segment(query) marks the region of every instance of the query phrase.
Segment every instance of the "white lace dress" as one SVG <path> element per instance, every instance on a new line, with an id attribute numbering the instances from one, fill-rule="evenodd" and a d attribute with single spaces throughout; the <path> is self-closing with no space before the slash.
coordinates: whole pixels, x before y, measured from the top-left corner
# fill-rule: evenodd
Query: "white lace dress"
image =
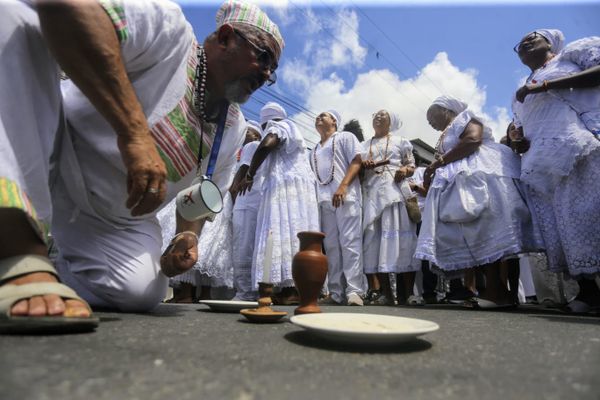
<path id="1" fill-rule="evenodd" d="M 483 143 L 476 152 L 460 160 L 455 161 L 437 169 L 426 198 L 421 227 L 415 257 L 431 261 L 444 271 L 456 271 L 493 262 L 514 254 L 537 251 L 542 247 L 540 235 L 534 225 L 518 179 L 520 171 L 518 156 L 507 147 L 495 142 L 490 129 L 484 126 Z M 488 204 L 475 219 L 467 222 L 448 222 L 455 219 L 441 217 L 445 205 L 442 200 L 452 189 L 452 183 L 461 175 L 461 179 L 473 175 L 474 179 L 466 182 L 473 182 L 477 179 Z M 444 153 L 458 144 L 461 135 L 469 122 L 473 119 L 480 121 L 473 113 L 468 110 L 458 115 L 446 130 L 442 139 L 440 152 Z"/>
<path id="2" fill-rule="evenodd" d="M 370 159 L 377 162 L 389 159 L 389 164 L 370 170 L 366 170 L 362 186 L 363 192 L 363 263 L 365 273 L 401 273 L 419 270 L 419 264 L 412 261 L 417 241 L 416 230 L 416 224 L 409 219 L 405 204 L 405 199 L 413 196 L 407 178 L 399 184 L 394 182 L 395 173 L 402 166 L 415 166 L 411 143 L 401 136 L 391 134 L 385 137 L 379 138 L 374 137 L 363 142 L 362 160 Z"/>
<path id="3" fill-rule="evenodd" d="M 281 141 L 279 147 L 272 152 L 265 161 L 261 169 L 264 179 L 261 189 L 261 203 L 258 214 L 256 235 L 252 266 L 252 276 L 254 289 L 258 288 L 258 283 L 263 281 L 265 266 L 270 266 L 269 282 L 281 287 L 294 286 L 291 270 L 292 258 L 299 249 L 298 231 L 319 231 L 319 215 L 314 177 L 310 167 L 303 138 L 294 123 L 288 119 L 278 122 L 271 121 L 264 134 L 274 133 Z M 267 246 L 269 234 L 272 238 L 272 246 Z M 271 258 L 267 253 L 267 247 L 272 248 Z"/>
<path id="4" fill-rule="evenodd" d="M 600 204 L 597 197 L 600 192 L 600 143 L 586 127 L 584 120 L 590 125 L 600 126 L 600 87 L 586 89 L 564 90 L 549 90 L 548 92 L 528 95 L 523 103 L 512 102 L 517 124 L 523 127 L 525 137 L 531 141 L 530 149 L 522 156 L 521 180 L 529 187 L 532 211 L 540 228 L 544 241 L 548 258 L 549 270 L 556 272 L 564 272 L 575 278 L 600 274 Z M 573 42 L 543 67 L 533 72 L 526 82 L 539 83 L 576 73 L 600 65 L 600 37 L 590 37 Z"/>

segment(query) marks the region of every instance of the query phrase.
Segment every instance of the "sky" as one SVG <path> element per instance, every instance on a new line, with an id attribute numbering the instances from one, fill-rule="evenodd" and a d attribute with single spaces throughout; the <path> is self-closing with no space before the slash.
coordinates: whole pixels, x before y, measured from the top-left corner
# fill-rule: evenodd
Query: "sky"
<path id="1" fill-rule="evenodd" d="M 395 1 L 369 0 L 257 0 L 252 2 L 260 5 L 278 25 L 286 43 L 279 65 L 277 83 L 269 88 L 262 87 L 242 108 L 247 119 L 258 119 L 258 113 L 265 101 L 277 101 L 285 107 L 289 115 L 300 128 L 310 148 L 319 138 L 314 128 L 314 118 L 319 112 L 334 109 L 340 112 L 344 121 L 359 119 L 366 138 L 372 137 L 371 115 L 382 108 L 398 114 L 403 123 L 399 133 L 409 139 L 419 138 L 434 146 L 440 134 L 428 125 L 425 114 L 432 101 L 441 94 L 450 94 L 467 102 L 472 110 L 485 118 L 497 138 L 503 135 L 511 117 L 510 105 L 513 94 L 530 72 L 520 61 L 511 48 L 526 34 L 538 28 L 556 28 L 562 30 L 568 42 L 587 36 L 600 36 L 600 0 L 517 0 L 490 1 L 486 0 L 399 0 Z M 221 1 L 178 0 L 200 41 L 215 29 L 214 18 Z"/>

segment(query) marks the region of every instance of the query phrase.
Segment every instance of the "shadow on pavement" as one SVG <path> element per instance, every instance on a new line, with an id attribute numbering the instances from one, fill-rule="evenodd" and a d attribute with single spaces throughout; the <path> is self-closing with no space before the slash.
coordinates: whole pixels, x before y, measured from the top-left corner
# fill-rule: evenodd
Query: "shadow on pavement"
<path id="1" fill-rule="evenodd" d="M 581 324 L 596 325 L 600 326 L 600 319 L 598 316 L 588 315 L 584 316 L 570 315 L 533 315 L 530 317 L 537 318 L 541 318 L 546 320 L 550 322 L 560 322 Z"/>
<path id="2" fill-rule="evenodd" d="M 289 342 L 302 346 L 323 350 L 352 353 L 378 353 L 395 354 L 410 353 L 428 350 L 432 347 L 431 343 L 422 339 L 415 339 L 411 341 L 390 345 L 353 345 L 336 342 L 322 338 L 306 331 L 294 331 L 283 336 Z"/>

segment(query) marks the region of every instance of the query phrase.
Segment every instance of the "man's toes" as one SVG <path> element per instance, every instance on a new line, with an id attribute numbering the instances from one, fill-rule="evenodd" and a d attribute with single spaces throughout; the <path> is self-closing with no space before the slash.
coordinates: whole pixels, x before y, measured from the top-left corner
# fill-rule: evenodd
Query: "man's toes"
<path id="1" fill-rule="evenodd" d="M 20 300 L 13 305 L 11 309 L 11 315 L 16 316 L 21 316 L 28 315 L 29 305 L 28 300 Z"/>
<path id="2" fill-rule="evenodd" d="M 65 310 L 65 305 L 63 300 L 57 295 L 51 294 L 43 296 L 46 304 L 47 310 L 47 315 L 62 315 Z"/>
<path id="3" fill-rule="evenodd" d="M 90 311 L 86 305 L 86 304 L 78 300 L 65 300 L 65 310 L 63 314 L 66 317 L 79 317 L 83 318 L 88 317 L 91 315 Z"/>
<path id="4" fill-rule="evenodd" d="M 43 297 L 41 296 L 35 296 L 29 299 L 29 311 L 28 315 L 33 316 L 43 316 L 47 314 L 46 302 L 45 302 Z"/>

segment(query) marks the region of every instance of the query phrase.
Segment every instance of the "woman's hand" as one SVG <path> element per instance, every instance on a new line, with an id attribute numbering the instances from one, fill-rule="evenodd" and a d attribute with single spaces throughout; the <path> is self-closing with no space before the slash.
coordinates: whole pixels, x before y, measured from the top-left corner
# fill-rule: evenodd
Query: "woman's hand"
<path id="1" fill-rule="evenodd" d="M 394 180 L 396 183 L 400 183 L 403 179 L 407 177 L 409 170 L 408 172 L 408 167 L 400 167 L 396 172 L 394 176 Z"/>
<path id="2" fill-rule="evenodd" d="M 542 91 L 543 91 L 543 84 L 526 84 L 517 90 L 516 95 L 516 99 L 521 103 L 523 103 L 527 95 L 532 94 L 538 93 Z"/>
<path id="3" fill-rule="evenodd" d="M 362 161 L 362 167 L 365 169 L 371 169 L 375 168 L 376 164 L 373 160 L 370 159 Z"/>
<path id="4" fill-rule="evenodd" d="M 245 195 L 246 192 L 251 192 L 254 181 L 247 176 L 239 183 L 239 184 L 236 189 L 237 189 L 237 194 L 240 195 Z"/>

